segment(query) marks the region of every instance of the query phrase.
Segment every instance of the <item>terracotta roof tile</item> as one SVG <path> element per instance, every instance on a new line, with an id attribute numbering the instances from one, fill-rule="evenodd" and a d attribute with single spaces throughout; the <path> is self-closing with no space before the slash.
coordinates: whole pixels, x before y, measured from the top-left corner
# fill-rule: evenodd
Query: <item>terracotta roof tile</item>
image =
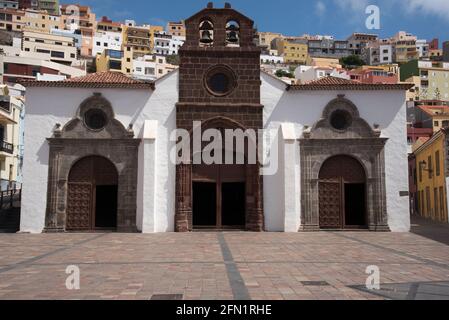
<path id="1" fill-rule="evenodd" d="M 437 106 L 425 105 L 421 105 L 417 107 L 426 113 L 431 116 L 442 115 L 448 115 L 449 113 L 449 106 L 441 105 Z"/>
<path id="2" fill-rule="evenodd" d="M 89 74 L 85 76 L 72 78 L 61 81 L 47 81 L 25 80 L 20 83 L 26 87 L 62 87 L 85 88 L 116 88 L 139 89 L 154 89 L 154 82 L 149 82 L 133 79 L 121 73 L 115 72 L 99 72 L 97 73 Z"/>
<path id="3" fill-rule="evenodd" d="M 371 84 L 361 83 L 346 79 L 329 76 L 328 77 L 324 77 L 318 80 L 311 81 L 303 84 L 291 85 L 287 86 L 287 90 L 303 90 L 307 91 L 314 90 L 404 90 L 408 90 L 414 86 L 410 83 L 404 84 L 405 83 L 395 84 Z"/>

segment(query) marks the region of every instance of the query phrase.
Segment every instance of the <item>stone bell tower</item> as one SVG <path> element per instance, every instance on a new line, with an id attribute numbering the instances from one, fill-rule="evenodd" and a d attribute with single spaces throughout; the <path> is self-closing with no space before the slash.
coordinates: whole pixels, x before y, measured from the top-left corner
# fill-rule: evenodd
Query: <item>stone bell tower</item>
<path id="1" fill-rule="evenodd" d="M 263 107 L 260 100 L 260 50 L 254 41 L 255 33 L 254 22 L 250 19 L 232 8 L 227 2 L 224 8 L 214 8 L 211 2 L 206 8 L 186 20 L 186 42 L 180 50 L 179 89 L 179 101 L 177 105 L 177 127 L 191 131 L 194 121 L 201 121 L 203 129 L 213 128 L 222 129 L 252 129 L 257 130 L 263 128 Z M 243 229 L 253 231 L 262 231 L 264 227 L 262 188 L 262 178 L 259 174 L 259 164 L 247 164 L 243 167 L 232 166 L 212 167 L 196 166 L 191 163 L 185 163 L 177 166 L 176 207 L 176 230 L 182 232 L 193 230 L 195 223 L 195 206 L 201 205 L 202 197 L 207 197 L 203 192 L 194 192 L 193 184 L 207 176 L 208 181 L 217 181 L 217 214 L 216 225 L 218 229 L 225 226 L 228 217 L 225 209 L 227 205 L 223 199 L 228 196 L 221 189 L 225 182 L 243 181 L 244 217 L 242 217 Z M 241 172 L 238 180 L 236 172 Z M 240 196 L 236 192 L 235 197 Z"/>

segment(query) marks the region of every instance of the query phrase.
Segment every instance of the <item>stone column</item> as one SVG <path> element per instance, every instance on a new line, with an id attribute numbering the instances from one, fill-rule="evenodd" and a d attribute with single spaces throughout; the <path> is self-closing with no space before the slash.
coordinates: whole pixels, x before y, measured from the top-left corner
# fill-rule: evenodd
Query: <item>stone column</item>
<path id="1" fill-rule="evenodd" d="M 260 174 L 260 167 L 257 163 L 256 165 L 247 165 L 247 210 L 246 227 L 247 231 L 260 232 L 264 231 L 263 197 L 262 194 L 263 186 L 262 188 L 263 180 Z"/>
<path id="2" fill-rule="evenodd" d="M 387 232 L 391 231 L 388 224 L 388 217 L 386 203 L 385 173 L 384 162 L 384 152 L 382 149 L 376 156 L 373 163 L 374 171 L 373 192 L 373 210 L 374 212 L 373 217 L 373 221 L 369 225 L 370 232 L 371 231 Z"/>
<path id="3" fill-rule="evenodd" d="M 318 173 L 313 172 L 314 157 L 310 155 L 314 150 L 306 145 L 308 141 L 303 139 L 300 143 L 301 181 L 301 223 L 299 231 L 320 231 L 319 222 L 319 186 Z"/>
<path id="4" fill-rule="evenodd" d="M 58 214 L 58 192 L 59 184 L 60 158 L 60 154 L 63 149 L 62 144 L 57 144 L 54 142 L 49 142 L 50 146 L 49 167 L 48 179 L 47 194 L 47 205 L 45 223 L 45 227 L 44 232 L 65 232 L 65 219 L 61 219 L 61 214 Z"/>
<path id="5" fill-rule="evenodd" d="M 190 163 L 187 164 L 183 163 L 176 167 L 176 205 L 175 224 L 175 228 L 176 232 L 188 232 L 193 230 L 192 222 L 192 178 L 192 167 Z"/>

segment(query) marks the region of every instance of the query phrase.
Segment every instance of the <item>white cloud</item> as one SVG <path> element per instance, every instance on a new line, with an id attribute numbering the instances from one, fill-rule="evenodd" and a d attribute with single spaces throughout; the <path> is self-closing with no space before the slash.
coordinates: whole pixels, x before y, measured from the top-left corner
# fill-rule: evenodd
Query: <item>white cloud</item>
<path id="1" fill-rule="evenodd" d="M 340 9 L 345 10 L 357 11 L 363 14 L 366 8 L 369 4 L 369 0 L 334 0 L 335 3 Z"/>
<path id="2" fill-rule="evenodd" d="M 315 11 L 318 16 L 324 16 L 324 15 L 326 11 L 326 5 L 321 1 L 317 1 L 315 8 Z"/>
<path id="3" fill-rule="evenodd" d="M 364 21 L 366 17 L 365 11 L 367 6 L 370 4 L 368 0 L 333 0 L 333 1 L 340 12 L 343 12 L 345 17 L 344 23 L 352 26 L 352 27 L 364 25 Z"/>
<path id="4" fill-rule="evenodd" d="M 427 14 L 433 14 L 444 18 L 449 20 L 449 0 L 395 0 L 400 5 L 406 10 L 410 12 L 416 13 L 423 12 Z"/>

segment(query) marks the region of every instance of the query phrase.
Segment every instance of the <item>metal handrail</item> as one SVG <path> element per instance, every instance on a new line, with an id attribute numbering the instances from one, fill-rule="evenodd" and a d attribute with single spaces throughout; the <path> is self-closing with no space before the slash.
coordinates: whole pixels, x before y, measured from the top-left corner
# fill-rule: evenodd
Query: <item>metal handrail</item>
<path id="1" fill-rule="evenodd" d="M 7 152 L 5 153 L 13 154 L 14 152 L 14 145 L 5 141 L 0 141 L 0 151 Z"/>
<path id="2" fill-rule="evenodd" d="M 17 189 L 16 188 L 9 190 L 0 192 L 0 210 L 6 209 L 15 207 L 14 206 L 14 202 L 19 202 L 21 201 L 22 193 L 22 189 Z M 5 204 L 7 206 L 4 208 Z"/>

